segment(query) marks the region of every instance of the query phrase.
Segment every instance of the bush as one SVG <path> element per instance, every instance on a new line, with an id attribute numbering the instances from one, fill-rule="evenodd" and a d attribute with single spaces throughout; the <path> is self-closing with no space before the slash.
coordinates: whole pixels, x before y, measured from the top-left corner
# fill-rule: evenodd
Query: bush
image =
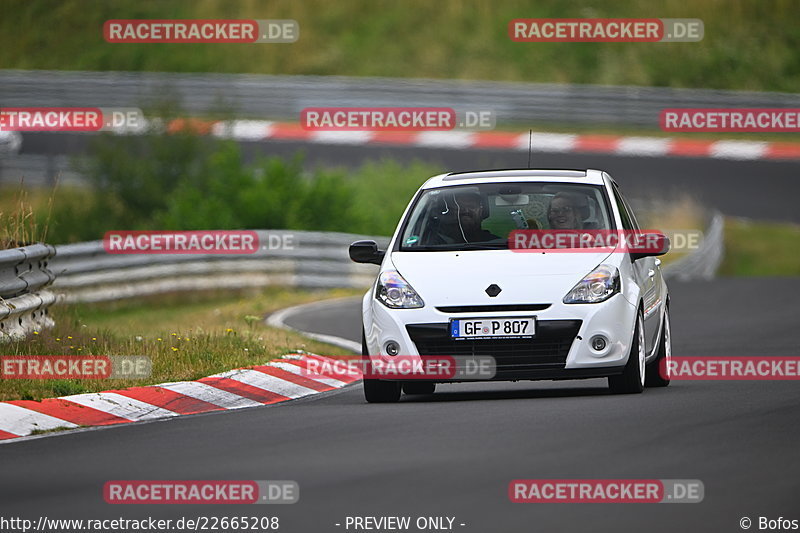
<path id="1" fill-rule="evenodd" d="M 66 189 L 58 193 L 50 223 L 50 242 L 59 243 L 98 239 L 108 230 L 283 229 L 334 231 L 382 235 L 390 235 L 412 194 L 426 178 L 439 170 L 421 163 L 403 165 L 394 161 L 371 162 L 355 170 L 340 169 L 305 171 L 301 155 L 289 159 L 270 157 L 247 163 L 237 142 L 197 136 L 187 130 L 170 133 L 156 127 L 144 135 L 132 136 L 100 135 L 91 142 L 89 159 L 80 166 L 92 185 L 91 189 Z"/>

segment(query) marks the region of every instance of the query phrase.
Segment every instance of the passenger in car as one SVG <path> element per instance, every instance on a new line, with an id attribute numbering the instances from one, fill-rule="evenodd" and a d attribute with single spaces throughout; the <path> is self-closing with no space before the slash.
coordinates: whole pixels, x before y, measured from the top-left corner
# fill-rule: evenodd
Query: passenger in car
<path id="1" fill-rule="evenodd" d="M 463 242 L 486 242 L 500 238 L 482 227 L 482 223 L 484 219 L 488 218 L 489 214 L 488 204 L 483 199 L 480 193 L 466 192 L 456 192 L 454 195 L 454 200 L 459 228 Z"/>
<path id="2" fill-rule="evenodd" d="M 579 200 L 575 195 L 561 192 L 555 195 L 551 200 L 548 210 L 548 219 L 551 229 L 562 229 L 566 230 L 583 229 L 583 222 L 579 212 Z"/>
<path id="3" fill-rule="evenodd" d="M 498 236 L 482 228 L 482 223 L 489 215 L 487 204 L 478 192 L 466 191 L 461 191 L 449 196 L 449 199 L 442 198 L 443 209 L 436 214 L 438 230 L 427 244 L 434 244 L 481 243 L 499 239 Z"/>

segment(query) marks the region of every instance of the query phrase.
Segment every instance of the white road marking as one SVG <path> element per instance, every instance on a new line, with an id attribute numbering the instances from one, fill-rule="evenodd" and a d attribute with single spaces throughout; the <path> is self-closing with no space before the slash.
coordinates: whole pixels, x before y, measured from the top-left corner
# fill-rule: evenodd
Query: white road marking
<path id="1" fill-rule="evenodd" d="M 317 374 L 307 369 L 304 369 L 294 364 L 288 363 L 274 362 L 269 365 L 274 366 L 297 375 L 337 388 L 348 384 L 334 378 L 326 377 L 320 374 Z"/>
<path id="2" fill-rule="evenodd" d="M 229 139 L 249 141 L 266 139 L 271 135 L 273 122 L 269 121 L 245 120 L 237 120 L 233 121 L 223 121 L 215 123 L 211 129 L 212 136 Z"/>
<path id="3" fill-rule="evenodd" d="M 313 389 L 307 388 L 292 382 L 250 369 L 239 369 L 217 374 L 209 377 L 222 377 L 232 379 L 257 388 L 285 396 L 289 398 L 297 398 L 316 393 Z"/>
<path id="4" fill-rule="evenodd" d="M 100 392 L 98 393 L 89 393 L 60 397 L 63 399 L 102 411 L 132 421 L 153 419 L 177 416 L 177 413 L 125 396 L 111 392 Z"/>
<path id="5" fill-rule="evenodd" d="M 768 149 L 768 143 L 764 142 L 730 141 L 719 141 L 712 144 L 709 155 L 714 158 L 737 159 L 758 159 L 763 158 Z"/>
<path id="6" fill-rule="evenodd" d="M 36 430 L 47 430 L 61 427 L 72 428 L 78 427 L 76 424 L 12 404 L 4 403 L 0 403 L 0 430 L 17 435 L 23 436 L 27 435 Z"/>
<path id="7" fill-rule="evenodd" d="M 159 384 L 158 386 L 220 407 L 226 409 L 235 409 L 259 406 L 264 405 L 258 402 L 209 385 L 205 383 L 186 381 L 184 382 L 178 382 Z"/>
<path id="8" fill-rule="evenodd" d="M 462 148 L 466 148 L 473 145 L 475 136 L 472 132 L 454 131 L 426 131 L 417 134 L 415 145 L 429 147 Z"/>
<path id="9" fill-rule="evenodd" d="M 530 143 L 531 149 L 534 152 L 538 151 L 549 152 L 567 152 L 573 150 L 576 143 L 577 135 L 570 134 L 548 133 L 533 132 L 529 139 L 529 133 L 521 134 L 518 138 L 516 145 L 517 149 L 527 151 Z"/>
<path id="10" fill-rule="evenodd" d="M 311 141 L 328 144 L 365 144 L 371 141 L 374 136 L 373 132 L 365 131 L 314 131 L 311 136 Z"/>
<path id="11" fill-rule="evenodd" d="M 622 137 L 619 142 L 615 153 L 627 155 L 654 156 L 661 156 L 666 155 L 669 151 L 671 140 L 666 138 L 632 137 Z"/>

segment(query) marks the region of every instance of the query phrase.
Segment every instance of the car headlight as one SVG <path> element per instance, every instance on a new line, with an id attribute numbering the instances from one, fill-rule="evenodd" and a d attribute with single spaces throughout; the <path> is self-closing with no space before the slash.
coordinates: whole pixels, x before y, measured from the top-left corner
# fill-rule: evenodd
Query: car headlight
<path id="1" fill-rule="evenodd" d="M 620 282 L 618 269 L 614 266 L 601 264 L 583 278 L 579 283 L 575 285 L 563 299 L 564 304 L 589 303 L 598 303 L 606 300 L 616 293 L 620 292 Z"/>
<path id="2" fill-rule="evenodd" d="M 401 309 L 420 308 L 424 307 L 424 302 L 416 292 L 397 271 L 389 270 L 380 274 L 376 290 L 376 298 L 387 307 L 394 309 Z"/>

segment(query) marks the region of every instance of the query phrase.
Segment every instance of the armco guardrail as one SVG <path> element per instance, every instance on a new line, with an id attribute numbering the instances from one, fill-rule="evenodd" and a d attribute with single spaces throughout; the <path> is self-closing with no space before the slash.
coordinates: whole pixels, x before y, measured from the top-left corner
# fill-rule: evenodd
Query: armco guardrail
<path id="1" fill-rule="evenodd" d="M 348 259 L 347 248 L 351 242 L 361 239 L 375 239 L 380 246 L 388 246 L 389 238 L 338 233 L 277 230 L 258 230 L 259 240 L 265 247 L 253 254 L 241 255 L 197 254 L 107 254 L 100 241 L 60 246 L 51 267 L 57 277 L 54 287 L 66 301 L 95 302 L 184 290 L 231 289 L 277 285 L 296 287 L 366 287 L 373 281 L 377 271 L 376 266 L 355 264 Z M 723 216 L 717 213 L 713 216 L 700 248 L 664 268 L 666 276 L 676 279 L 709 279 L 713 276 L 722 258 Z M 288 246 L 272 246 L 284 242 L 292 243 Z"/>
<path id="2" fill-rule="evenodd" d="M 578 85 L 417 79 L 363 78 L 332 76 L 286 76 L 231 74 L 191 74 L 136 72 L 87 72 L 0 70 L 0 103 L 5 106 L 145 107 L 159 99 L 167 86 L 181 99 L 185 111 L 197 114 L 213 111 L 221 100 L 240 117 L 297 120 L 302 109 L 313 106 L 441 106 L 459 109 L 494 110 L 497 120 L 505 122 L 658 126 L 660 110 L 672 107 L 800 107 L 800 94 L 620 86 Z"/>
<path id="3" fill-rule="evenodd" d="M 716 211 L 712 213 L 700 247 L 678 260 L 664 267 L 664 274 L 667 278 L 685 281 L 690 280 L 702 279 L 706 280 L 714 278 L 724 256 L 724 217 L 720 212 Z"/>
<path id="4" fill-rule="evenodd" d="M 46 289 L 53 281 L 55 277 L 47 265 L 56 251 L 52 245 L 36 244 L 30 246 L 0 251 L 0 340 L 11 338 L 22 338 L 32 331 L 52 326 L 53 322 L 48 313 L 48 307 L 56 301 L 55 294 Z"/>
<path id="5" fill-rule="evenodd" d="M 21 338 L 33 331 L 54 325 L 47 310 L 58 298 L 67 302 L 96 302 L 187 290 L 236 289 L 274 285 L 316 288 L 365 287 L 372 283 L 377 272 L 377 266 L 356 264 L 350 261 L 347 253 L 348 245 L 355 240 L 372 239 L 385 249 L 390 238 L 339 233 L 278 230 L 257 230 L 261 247 L 256 253 L 243 255 L 199 254 L 108 254 L 101 240 L 55 247 L 39 244 L 22 248 L 0 251 L 0 339 Z M 665 276 L 680 279 L 707 279 L 713 277 L 723 255 L 723 216 L 715 212 L 700 248 L 665 268 Z M 47 289 L 52 282 L 52 292 Z"/>
<path id="6" fill-rule="evenodd" d="M 342 233 L 277 230 L 257 230 L 261 247 L 256 253 L 243 255 L 199 254 L 107 254 L 101 241 L 59 246 L 51 268 L 57 277 L 54 289 L 64 294 L 65 301 L 96 302 L 145 295 L 185 290 L 226 289 L 280 285 L 298 287 L 367 287 L 374 279 L 378 268 L 372 265 L 362 265 L 350 262 L 347 249 L 350 243 L 360 239 L 373 239 L 385 247 L 390 239 L 383 237 L 370 237 Z"/>

